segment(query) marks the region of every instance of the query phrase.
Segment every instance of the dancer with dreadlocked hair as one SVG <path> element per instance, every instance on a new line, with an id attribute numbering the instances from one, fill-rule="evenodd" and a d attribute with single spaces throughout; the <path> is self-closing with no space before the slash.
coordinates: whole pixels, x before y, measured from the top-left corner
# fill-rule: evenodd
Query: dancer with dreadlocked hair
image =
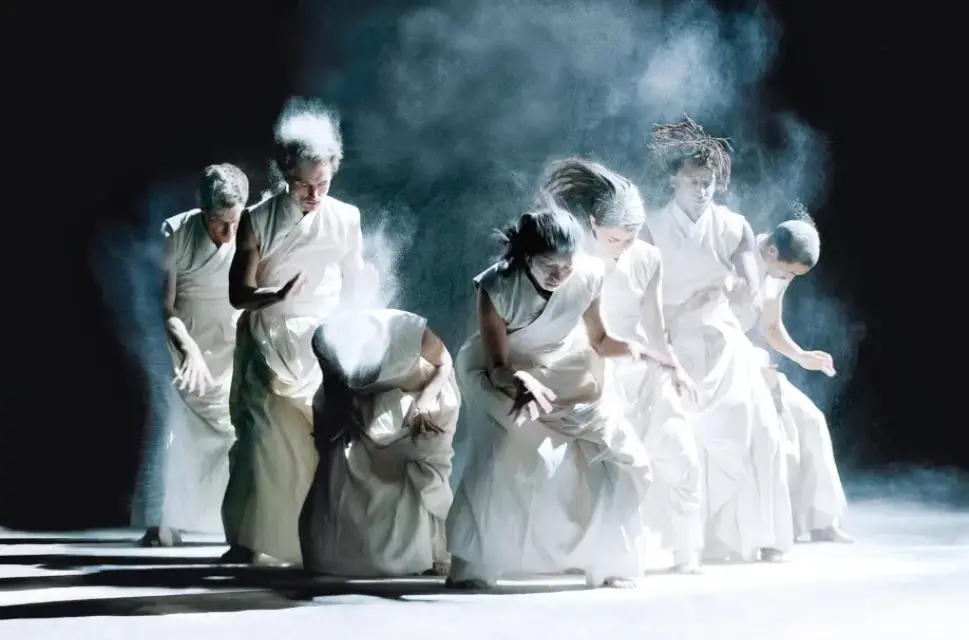
<path id="1" fill-rule="evenodd" d="M 670 339 L 684 368 L 698 385 L 700 410 L 690 416 L 700 455 L 703 476 L 705 535 L 704 556 L 709 559 L 777 560 L 793 543 L 791 503 L 779 421 L 757 351 L 743 331 L 724 290 L 735 300 L 743 298 L 753 304 L 759 297 L 755 237 L 744 217 L 713 202 L 713 194 L 726 190 L 731 174 L 728 142 L 709 136 L 689 117 L 681 123 L 655 127 L 650 147 L 657 167 L 666 175 L 673 194 L 668 204 L 648 218 L 643 237 L 662 251 L 664 310 Z"/>
<path id="2" fill-rule="evenodd" d="M 647 217 L 638 188 L 626 178 L 597 163 L 577 158 L 554 162 L 549 168 L 543 190 L 560 205 L 590 227 L 588 251 L 603 261 L 606 271 L 601 297 L 603 318 L 607 328 L 620 339 L 647 345 L 675 364 L 672 368 L 620 358 L 614 361 L 610 379 L 623 402 L 625 415 L 645 446 L 652 462 L 654 481 L 643 504 L 645 524 L 660 534 L 665 547 L 672 551 L 675 572 L 697 573 L 702 545 L 702 523 L 700 517 L 700 468 L 693 435 L 685 416 L 686 407 L 695 404 L 695 387 L 680 364 L 667 340 L 665 322 L 662 312 L 662 262 L 659 250 L 637 238 Z"/>
<path id="3" fill-rule="evenodd" d="M 765 371 L 789 445 L 788 463 L 795 536 L 810 535 L 810 541 L 851 543 L 853 539 L 838 526 L 847 511 L 847 501 L 835 460 L 829 429 L 824 415 L 813 402 L 770 363 L 770 356 L 764 351 Z M 782 223 L 769 233 L 758 235 L 756 255 L 761 276 L 762 309 L 744 303 L 736 312 L 746 330 L 754 330 L 754 340 L 766 342 L 766 346 L 808 370 L 821 372 L 830 377 L 836 374 L 832 357 L 823 351 L 805 351 L 789 335 L 783 323 L 783 300 L 788 287 L 793 279 L 810 271 L 819 262 L 821 237 L 802 203 L 794 202 L 791 208 L 792 219 Z"/>
<path id="4" fill-rule="evenodd" d="M 648 357 L 642 347 L 616 339 L 605 329 L 598 305 L 603 276 L 599 261 L 579 254 L 582 230 L 568 213 L 543 200 L 538 210 L 525 214 L 499 237 L 505 249 L 502 259 L 475 278 L 479 331 L 467 341 L 457 356 L 456 369 L 465 407 L 469 462 L 447 520 L 447 537 L 452 559 L 449 587 L 475 589 L 493 587 L 501 573 L 558 573 L 572 569 L 584 570 L 589 584 L 613 587 L 632 587 L 642 570 L 637 549 L 627 527 L 639 516 L 638 501 L 651 483 L 648 455 L 623 417 L 618 401 L 607 393 L 603 357 Z"/>
<path id="5" fill-rule="evenodd" d="M 238 438 L 230 454 L 230 478 L 223 505 L 223 518 L 230 549 L 223 558 L 227 562 L 248 562 L 265 559 L 295 564 L 302 562 L 297 522 L 316 467 L 311 404 L 323 375 L 310 345 L 315 328 L 352 292 L 365 271 L 359 209 L 327 195 L 343 154 L 336 118 L 326 111 L 302 110 L 284 113 L 276 133 L 275 165 L 284 182 L 282 191 L 244 212 L 238 228 L 237 248 L 229 273 L 229 295 L 232 306 L 245 310 L 239 322 L 230 407 Z"/>

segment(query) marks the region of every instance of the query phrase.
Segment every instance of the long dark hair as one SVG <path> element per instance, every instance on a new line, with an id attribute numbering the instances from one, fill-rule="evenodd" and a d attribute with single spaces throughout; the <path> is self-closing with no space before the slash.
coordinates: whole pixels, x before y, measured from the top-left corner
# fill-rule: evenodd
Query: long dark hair
<path id="1" fill-rule="evenodd" d="M 571 215 L 546 199 L 536 210 L 522 215 L 519 220 L 502 231 L 496 231 L 495 235 L 504 248 L 502 259 L 511 266 L 522 266 L 528 258 L 538 255 L 553 253 L 573 253 L 580 245 L 582 237 L 582 229 Z"/>

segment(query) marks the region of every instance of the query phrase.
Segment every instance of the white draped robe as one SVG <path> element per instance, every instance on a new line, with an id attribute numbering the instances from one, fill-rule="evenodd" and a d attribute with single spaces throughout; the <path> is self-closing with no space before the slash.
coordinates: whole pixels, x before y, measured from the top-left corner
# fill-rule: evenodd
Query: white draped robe
<path id="1" fill-rule="evenodd" d="M 765 377 L 771 388 L 786 440 L 787 463 L 794 522 L 794 535 L 799 536 L 835 525 L 847 514 L 847 500 L 836 462 L 828 424 L 822 411 L 782 373 L 769 367 L 771 360 L 770 352 L 765 348 L 762 353 Z M 768 275 L 763 257 L 757 252 L 761 274 L 761 291 L 765 301 L 778 299 L 785 291 L 790 282 Z M 756 344 L 767 345 L 758 330 L 759 318 L 752 309 L 735 309 L 742 325 Z"/>
<path id="2" fill-rule="evenodd" d="M 703 476 L 703 515 L 705 523 L 705 557 L 711 560 L 735 556 L 748 560 L 756 559 L 760 549 L 789 550 L 793 542 L 791 505 L 780 424 L 757 351 L 743 331 L 725 296 L 721 295 L 699 308 L 668 319 L 668 333 L 681 364 L 699 388 L 701 409 L 689 416 L 700 453 Z M 682 305 L 698 292 L 713 287 L 722 288 L 726 280 L 734 275 L 730 259 L 743 238 L 744 218 L 719 205 L 711 205 L 695 223 L 673 202 L 648 217 L 647 224 L 654 245 L 662 252 L 664 264 L 663 296 L 666 306 Z"/>
<path id="3" fill-rule="evenodd" d="M 328 424 L 323 420 L 326 395 L 322 386 L 314 399 L 316 439 L 321 459 L 301 518 L 301 536 L 305 568 L 319 573 L 356 577 L 389 577 L 419 574 L 448 561 L 445 537 L 445 520 L 453 498 L 449 482 L 453 452 L 452 442 L 461 400 L 453 371 L 440 393 L 428 418 L 444 432 L 412 438 L 412 430 L 403 420 L 437 369 L 421 358 L 421 344 L 427 320 L 412 313 L 391 309 L 362 312 L 360 321 L 376 323 L 387 345 L 377 381 L 353 394 L 365 430 L 346 443 L 339 435 L 348 425 Z"/>
<path id="4" fill-rule="evenodd" d="M 652 463 L 653 481 L 644 504 L 644 521 L 652 531 L 659 534 L 664 549 L 672 551 L 674 562 L 682 563 L 699 557 L 703 543 L 703 526 L 700 513 L 701 497 L 701 472 L 695 439 L 670 373 L 654 362 L 639 362 L 626 358 L 615 360 L 607 370 L 611 372 L 616 391 L 623 403 L 625 416 L 645 446 Z M 652 280 L 659 277 L 661 258 L 659 250 L 641 240 L 637 240 L 617 261 L 606 260 L 606 275 L 601 297 L 601 308 L 607 328 L 616 338 L 648 345 L 648 335 L 656 335 L 656 331 L 646 332 L 643 326 L 643 303 Z"/>
<path id="5" fill-rule="evenodd" d="M 501 574 L 557 573 L 570 569 L 582 569 L 595 584 L 609 577 L 633 577 L 643 570 L 635 535 L 639 530 L 639 506 L 652 478 L 647 453 L 623 417 L 618 401 L 605 387 L 604 361 L 589 344 L 581 317 L 602 289 L 602 266 L 596 261 L 577 255 L 574 274 L 545 301 L 522 269 L 497 263 L 475 278 L 476 286 L 487 292 L 496 310 L 507 326 L 510 364 L 514 369 L 528 371 L 557 395 L 551 413 L 515 426 L 510 393 L 495 387 L 488 373 L 489 362 L 479 333 L 469 338 L 457 356 L 456 367 L 467 419 L 462 428 L 469 429 L 466 470 L 458 486 L 446 526 L 454 580 L 482 580 L 493 586 Z"/>
<path id="6" fill-rule="evenodd" d="M 248 213 L 261 250 L 256 282 L 259 287 L 280 287 L 301 271 L 308 281 L 301 291 L 284 301 L 259 310 L 244 312 L 239 322 L 230 407 L 238 438 L 230 454 L 231 475 L 222 510 L 228 541 L 283 562 L 298 564 L 302 561 L 297 522 L 318 461 L 312 435 L 312 399 L 322 380 L 321 370 L 310 346 L 314 330 L 340 302 L 344 273 L 361 268 L 362 238 L 359 209 L 328 196 L 314 212 L 303 215 L 285 192 L 254 206 Z"/>
<path id="7" fill-rule="evenodd" d="M 175 390 L 170 418 L 170 434 L 165 465 L 165 490 L 161 525 L 179 530 L 223 534 L 220 510 L 229 474 L 228 453 L 236 437 L 229 415 L 229 397 L 238 313 L 228 301 L 228 271 L 236 249 L 234 241 L 216 246 L 207 234 L 203 213 L 197 209 L 169 218 L 163 225 L 163 233 L 171 239 L 176 272 L 174 311 L 198 346 L 214 382 L 202 395 Z M 169 343 L 176 368 L 182 358 Z"/>

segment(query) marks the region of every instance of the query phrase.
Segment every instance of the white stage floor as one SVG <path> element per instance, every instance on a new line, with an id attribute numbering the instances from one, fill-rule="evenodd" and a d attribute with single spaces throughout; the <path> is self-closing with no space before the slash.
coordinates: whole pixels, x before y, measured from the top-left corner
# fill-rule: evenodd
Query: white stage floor
<path id="1" fill-rule="evenodd" d="M 583 579 L 568 577 L 505 582 L 502 591 L 491 594 L 458 594 L 443 590 L 443 581 L 432 578 L 370 581 L 307 578 L 289 570 L 221 567 L 214 563 L 224 547 L 209 544 L 201 537 L 188 538 L 191 546 L 163 551 L 135 548 L 138 531 L 103 531 L 68 534 L 23 534 L 0 530 L 0 638 L 114 640 L 253 638 L 409 638 L 432 639 L 575 638 L 628 637 L 634 639 L 798 640 L 885 639 L 925 640 L 966 638 L 969 613 L 969 511 L 940 511 L 911 504 L 855 503 L 847 528 L 860 539 L 856 545 L 798 544 L 785 563 L 706 567 L 703 576 L 649 575 L 636 590 L 585 590 Z"/>

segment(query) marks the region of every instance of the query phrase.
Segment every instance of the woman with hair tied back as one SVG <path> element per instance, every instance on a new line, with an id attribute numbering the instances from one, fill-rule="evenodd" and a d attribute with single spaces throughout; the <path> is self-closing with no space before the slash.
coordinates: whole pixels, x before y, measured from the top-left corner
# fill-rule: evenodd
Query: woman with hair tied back
<path id="1" fill-rule="evenodd" d="M 465 343 L 457 357 L 456 370 L 467 417 L 467 467 L 457 489 L 447 523 L 448 546 L 452 556 L 448 587 L 477 590 L 495 586 L 501 573 L 553 573 L 580 568 L 590 584 L 615 587 L 633 587 L 642 569 L 638 552 L 627 533 L 638 528 L 639 504 L 652 479 L 647 453 L 624 419 L 619 405 L 605 384 L 604 357 L 658 358 L 639 346 L 616 339 L 605 330 L 598 306 L 603 274 L 601 263 L 579 253 L 583 232 L 571 215 L 544 200 L 538 209 L 527 214 L 498 237 L 505 248 L 503 258 L 476 277 L 478 332 Z"/>
<path id="2" fill-rule="evenodd" d="M 637 238 L 647 217 L 639 190 L 629 180 L 601 164 L 575 157 L 551 163 L 542 189 L 561 206 L 590 227 L 589 252 L 602 260 L 606 271 L 602 292 L 602 313 L 607 326 L 618 338 L 648 345 L 673 362 L 673 368 L 659 367 L 656 363 L 617 359 L 609 377 L 623 403 L 625 415 L 651 457 L 654 479 L 643 506 L 644 522 L 660 536 L 663 548 L 672 553 L 674 572 L 697 573 L 703 540 L 700 511 L 701 493 L 700 466 L 694 438 L 683 406 L 696 404 L 696 389 L 678 361 L 668 341 L 662 307 L 662 260 L 658 249 Z"/>

